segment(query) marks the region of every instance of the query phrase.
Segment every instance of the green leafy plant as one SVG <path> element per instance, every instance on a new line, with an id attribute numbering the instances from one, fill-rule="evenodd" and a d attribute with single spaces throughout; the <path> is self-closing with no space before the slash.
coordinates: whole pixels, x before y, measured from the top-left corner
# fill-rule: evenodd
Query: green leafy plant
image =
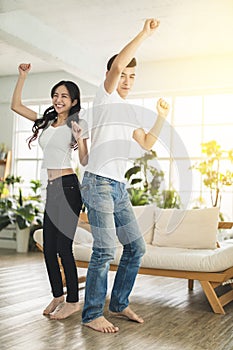
<path id="1" fill-rule="evenodd" d="M 0 183 L 0 198 L 1 198 L 8 195 L 9 191 L 6 185 L 6 184 L 5 180 L 1 180 Z"/>
<path id="2" fill-rule="evenodd" d="M 145 192 L 151 191 L 155 194 L 158 190 L 161 182 L 164 178 L 164 174 L 163 171 L 158 171 L 155 167 L 150 164 L 150 160 L 151 161 L 157 158 L 157 155 L 155 151 L 151 150 L 147 152 L 145 152 L 143 156 L 135 159 L 133 167 L 130 168 L 125 174 L 125 178 L 129 181 L 130 185 L 135 185 L 140 183 L 141 187 L 145 190 Z M 139 177 L 132 177 L 137 174 L 141 176 Z"/>
<path id="3" fill-rule="evenodd" d="M 132 167 L 125 172 L 125 177 L 129 183 L 130 187 L 128 190 L 131 202 L 134 205 L 143 205 L 148 204 L 154 201 L 154 197 L 158 193 L 160 186 L 161 182 L 164 178 L 164 172 L 156 169 L 150 162 L 156 159 L 157 155 L 155 151 L 152 150 L 148 152 L 145 152 L 143 156 L 135 159 Z"/>
<path id="4" fill-rule="evenodd" d="M 39 192 L 38 194 L 38 192 L 42 186 L 42 184 L 40 180 L 31 180 L 30 182 L 31 186 L 30 187 L 34 194 L 33 196 L 29 196 L 29 199 L 39 201 L 41 201 L 41 196 Z"/>
<path id="5" fill-rule="evenodd" d="M 166 209 L 167 208 L 175 208 L 179 209 L 181 206 L 181 202 L 180 197 L 176 190 L 164 190 L 158 195 L 160 196 L 157 196 L 155 201 L 158 207 Z"/>
<path id="6" fill-rule="evenodd" d="M 5 197 L 9 195 L 9 188 L 11 185 L 12 189 L 12 194 L 14 191 L 14 184 L 16 183 L 20 183 L 21 181 L 21 177 L 16 177 L 13 175 L 9 175 L 5 178 L 7 179 L 2 179 L 0 182 L 0 198 Z"/>
<path id="7" fill-rule="evenodd" d="M 143 190 L 142 189 L 130 188 L 129 187 L 128 191 L 130 199 L 131 202 L 133 206 L 142 206 L 150 203 L 148 194 Z"/>
<path id="8" fill-rule="evenodd" d="M 33 222 L 36 222 L 40 224 L 42 223 L 42 217 L 39 208 L 38 208 L 32 203 L 25 203 L 21 205 L 16 200 L 12 198 L 10 199 L 5 198 L 0 200 L 0 230 L 1 230 L 6 227 L 10 224 L 17 224 L 20 229 L 23 229 L 30 226 Z"/>
<path id="9" fill-rule="evenodd" d="M 0 146 L 0 159 L 2 160 L 6 159 L 7 155 L 7 147 L 5 143 L 1 143 Z"/>
<path id="10" fill-rule="evenodd" d="M 10 224 L 17 224 L 20 229 L 23 229 L 30 226 L 35 223 L 41 225 L 43 216 L 42 215 L 42 208 L 39 197 L 33 197 L 33 201 L 30 197 L 28 198 L 23 198 L 21 188 L 19 188 L 18 195 L 13 195 L 9 197 L 3 198 L 0 199 L 0 230 L 6 227 Z M 17 180 L 13 177 L 8 177 L 8 185 L 13 184 L 19 180 L 21 179 L 17 178 Z M 32 190 L 34 189 L 35 194 L 36 194 L 34 186 L 31 186 Z M 39 184 L 36 184 L 37 190 Z M 35 185 L 33 181 L 32 185 Z"/>
<path id="11" fill-rule="evenodd" d="M 151 150 L 152 151 L 147 152 L 141 157 L 134 160 L 133 167 L 132 167 L 126 171 L 125 176 L 130 186 L 128 190 L 131 202 L 133 206 L 144 205 L 155 202 L 158 207 L 165 208 L 180 208 L 181 204 L 180 197 L 175 189 L 163 190 L 161 192 L 161 184 L 164 179 L 164 175 L 163 171 L 159 170 L 150 163 L 158 157 L 155 151 Z"/>
<path id="12" fill-rule="evenodd" d="M 214 140 L 201 144 L 202 149 L 201 151 L 203 155 L 204 159 L 194 164 L 193 168 L 201 173 L 204 185 L 210 190 L 211 202 L 213 207 L 219 206 L 220 208 L 222 194 L 224 187 L 233 185 L 233 149 L 229 150 L 225 150 Z"/>
<path id="13" fill-rule="evenodd" d="M 5 198 L 0 200 L 0 230 L 6 227 L 10 224 L 17 224 L 20 229 L 23 229 L 27 227 L 31 226 L 31 224 L 35 222 L 35 223 L 42 224 L 42 214 L 39 207 L 35 206 L 35 204 L 31 202 L 27 202 L 20 204 L 21 203 L 14 198 L 7 199 L 9 198 Z"/>
<path id="14" fill-rule="evenodd" d="M 5 180 L 6 185 L 7 183 L 8 188 L 10 188 L 10 193 L 14 194 L 14 188 L 16 183 L 21 183 L 22 181 L 21 176 L 8 175 Z"/>

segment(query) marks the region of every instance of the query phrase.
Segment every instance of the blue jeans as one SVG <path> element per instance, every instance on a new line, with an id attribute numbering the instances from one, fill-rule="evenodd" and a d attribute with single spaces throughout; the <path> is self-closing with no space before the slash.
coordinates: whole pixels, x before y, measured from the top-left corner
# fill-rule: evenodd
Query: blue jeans
<path id="1" fill-rule="evenodd" d="M 128 193 L 123 183 L 104 177 L 87 172 L 85 172 L 81 188 L 81 192 L 83 201 L 88 210 L 88 217 L 91 227 L 93 238 L 93 251 L 88 269 L 86 283 L 85 302 L 82 315 L 83 324 L 89 322 L 103 315 L 104 308 L 107 289 L 108 274 L 110 262 L 114 259 L 116 248 L 120 241 L 123 246 L 123 251 L 115 277 L 109 307 L 110 311 L 116 312 L 120 312 L 128 306 L 129 302 L 128 298 L 133 287 L 140 265 L 142 257 L 145 252 L 145 243 L 138 226 L 129 198 Z"/>

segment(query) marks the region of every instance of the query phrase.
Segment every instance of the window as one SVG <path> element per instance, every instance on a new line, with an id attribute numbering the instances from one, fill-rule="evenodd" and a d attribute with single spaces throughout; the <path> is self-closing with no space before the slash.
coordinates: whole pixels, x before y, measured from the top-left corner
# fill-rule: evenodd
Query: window
<path id="1" fill-rule="evenodd" d="M 201 148 L 201 144 L 215 139 L 222 147 L 228 150 L 232 148 L 233 104 L 232 106 L 233 94 L 217 94 L 185 96 L 164 96 L 164 99 L 168 101 L 171 107 L 171 111 L 168 116 L 167 121 L 161 132 L 160 138 L 153 147 L 158 156 L 159 166 L 165 173 L 165 183 L 166 188 L 173 188 L 177 190 L 181 197 L 183 205 L 190 208 L 200 204 L 199 201 L 200 196 L 203 197 L 206 206 L 211 206 L 210 193 L 208 189 L 203 184 L 201 176 L 199 172 L 190 168 L 198 161 L 202 159 Z M 225 187 L 222 198 L 221 207 L 225 220 L 232 220 L 233 214 L 233 187 Z M 137 98 L 130 100 L 131 102 L 149 109 L 156 110 L 157 97 L 146 97 L 141 99 Z"/>
<path id="2" fill-rule="evenodd" d="M 13 146 L 14 168 L 13 172 L 15 176 L 21 176 L 23 182 L 21 186 L 23 189 L 23 194 L 27 196 L 30 186 L 30 180 L 40 179 L 40 171 L 42 159 L 42 152 L 39 146 L 37 141 L 33 143 L 30 150 L 28 146 L 28 140 L 32 133 L 32 128 L 33 124 L 31 121 L 16 114 L 15 113 L 14 124 L 15 133 L 14 131 Z M 35 111 L 36 113 L 43 114 L 43 107 L 44 109 L 48 106 L 38 105 L 29 105 L 28 107 Z"/>
<path id="3" fill-rule="evenodd" d="M 193 207 L 198 203 L 198 199 L 201 195 L 204 199 L 207 206 L 211 206 L 209 190 L 203 184 L 202 179 L 198 171 L 191 169 L 192 165 L 197 161 L 201 160 L 201 143 L 216 140 L 223 148 L 228 149 L 232 148 L 233 107 L 232 103 L 233 99 L 233 94 L 228 93 L 222 94 L 207 94 L 175 96 L 164 96 L 171 106 L 171 110 L 167 119 L 166 123 L 161 132 L 160 138 L 153 148 L 157 151 L 159 167 L 165 172 L 165 188 L 175 188 L 180 193 L 184 206 Z M 27 187 L 31 179 L 40 179 L 41 173 L 42 152 L 35 141 L 30 151 L 26 141 L 31 134 L 32 123 L 24 118 L 16 116 L 15 121 L 14 146 L 14 174 L 22 176 L 24 180 L 25 187 Z M 222 198 L 221 209 L 226 220 L 232 220 L 233 214 L 233 191 L 232 187 L 226 187 Z M 133 104 L 155 111 L 158 98 L 155 96 L 138 96 L 129 100 Z M 29 106 L 38 113 L 42 114 L 49 105 L 43 104 Z M 81 104 L 84 109 L 91 108 L 92 104 L 90 100 Z"/>

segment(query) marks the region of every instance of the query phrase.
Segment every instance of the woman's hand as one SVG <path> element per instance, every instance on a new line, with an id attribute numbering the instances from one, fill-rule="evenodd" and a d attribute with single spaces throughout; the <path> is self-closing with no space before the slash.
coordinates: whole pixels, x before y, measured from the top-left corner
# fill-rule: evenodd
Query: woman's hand
<path id="1" fill-rule="evenodd" d="M 82 130 L 78 123 L 74 121 L 71 121 L 71 123 L 72 133 L 77 143 L 78 141 L 79 137 L 80 138 L 82 131 Z"/>
<path id="2" fill-rule="evenodd" d="M 19 74 L 22 76 L 27 76 L 27 75 L 31 69 L 31 64 L 21 63 L 18 68 Z"/>

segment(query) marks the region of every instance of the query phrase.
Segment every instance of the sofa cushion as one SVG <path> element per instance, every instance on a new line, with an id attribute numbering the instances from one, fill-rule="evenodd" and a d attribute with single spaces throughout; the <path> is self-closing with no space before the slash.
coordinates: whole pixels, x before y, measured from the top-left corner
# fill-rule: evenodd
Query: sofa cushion
<path id="1" fill-rule="evenodd" d="M 92 244 L 93 238 L 92 240 L 92 235 L 90 232 L 83 228 L 78 226 L 75 233 L 74 241 L 74 245 L 79 244 L 85 245 Z M 42 246 L 43 246 L 43 229 L 38 229 L 34 232 L 33 236 L 34 240 Z"/>
<path id="2" fill-rule="evenodd" d="M 152 203 L 151 205 L 139 206 L 133 206 L 133 210 L 139 226 L 140 231 L 142 234 L 147 244 L 151 244 L 154 233 L 154 213 L 155 207 Z M 79 231 L 79 227 L 85 228 L 83 229 L 87 230 L 91 231 L 90 225 L 85 223 L 79 222 L 79 226 L 77 229 Z M 81 239 L 83 233 L 79 232 L 78 231 L 78 233 Z M 116 239 L 117 245 L 120 244 L 116 236 Z M 84 236 L 84 242 L 88 238 Z M 76 237 L 77 233 L 75 236 Z"/>
<path id="3" fill-rule="evenodd" d="M 219 212 L 219 208 L 213 207 L 214 208 L 194 209 L 189 210 L 171 209 L 165 209 L 155 208 L 155 226 L 152 244 L 161 247 L 174 247 L 181 248 L 204 249 L 215 249 L 216 247 Z"/>
<path id="4" fill-rule="evenodd" d="M 154 232 L 154 212 L 155 208 L 154 205 L 147 205 L 145 206 L 133 206 L 133 210 L 139 226 L 139 228 L 147 244 L 151 244 Z M 92 235 L 90 234 L 86 234 L 86 230 L 87 228 L 84 226 L 79 224 L 76 231 L 75 237 L 74 239 L 75 243 L 91 243 L 92 241 Z M 116 236 L 116 239 L 117 245 L 121 245 L 120 244 L 118 240 Z M 85 229 L 85 230 L 80 230 L 80 228 L 86 228 Z"/>
<path id="5" fill-rule="evenodd" d="M 147 205 L 145 206 L 134 206 L 133 209 L 139 225 L 140 230 L 147 244 L 151 244 L 154 232 L 154 205 Z M 92 235 L 90 231 L 90 225 L 85 222 L 79 221 L 79 225 L 77 227 L 74 239 L 74 244 L 81 244 L 85 245 L 93 241 Z M 42 229 L 37 229 L 34 234 L 34 240 L 43 246 L 43 240 Z M 117 247 L 120 243 L 116 237 Z"/>
<path id="6" fill-rule="evenodd" d="M 133 209 L 141 232 L 147 244 L 151 244 L 152 242 L 153 237 L 154 233 L 154 214 L 155 206 L 151 204 L 152 205 L 138 206 L 133 206 Z"/>
<path id="7" fill-rule="evenodd" d="M 146 246 L 146 253 L 142 259 L 141 267 L 150 268 L 190 271 L 211 272 L 215 272 L 222 271 L 233 266 L 233 240 L 223 241 L 220 248 L 212 249 L 194 249 L 180 248 L 158 247 L 148 244 Z M 81 244 L 77 243 L 78 239 L 73 246 L 73 249 L 75 260 L 89 262 L 92 252 L 92 243 L 87 241 Z M 34 240 L 43 246 L 42 229 L 39 229 L 34 232 Z M 113 264 L 118 266 L 122 252 L 122 246 L 118 246 L 116 250 L 116 255 Z M 82 233 L 85 233 L 91 240 L 91 234 L 87 231 Z"/>
<path id="8" fill-rule="evenodd" d="M 88 244 L 93 242 L 92 233 L 83 228 L 78 226 L 76 230 L 74 240 L 74 244 Z"/>
<path id="9" fill-rule="evenodd" d="M 229 244 L 224 241 L 221 246 L 221 248 L 209 249 L 196 249 L 180 248 L 158 247 L 147 244 L 146 247 L 146 254 L 142 257 L 141 267 L 150 269 L 151 268 L 187 271 L 210 272 L 216 272 L 223 271 L 233 266 L 233 241 Z M 92 243 L 84 245 L 74 245 L 74 256 L 76 260 L 89 262 L 92 254 Z M 114 265 L 118 265 L 122 254 L 122 247 L 118 246 L 116 250 L 115 260 L 110 263 Z"/>
<path id="10" fill-rule="evenodd" d="M 149 245 L 146 246 L 147 251 L 142 260 L 141 267 L 175 270 L 187 271 L 210 272 L 216 272 L 223 271 L 233 266 L 233 242 L 229 243 L 223 241 L 220 248 L 210 249 L 194 249 L 182 248 L 160 247 Z"/>

